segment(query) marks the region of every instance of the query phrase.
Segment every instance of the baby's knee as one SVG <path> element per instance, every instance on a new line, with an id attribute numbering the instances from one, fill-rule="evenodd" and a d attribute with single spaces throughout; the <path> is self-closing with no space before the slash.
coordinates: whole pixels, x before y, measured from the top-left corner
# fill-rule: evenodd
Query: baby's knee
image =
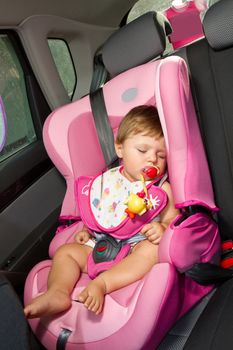
<path id="1" fill-rule="evenodd" d="M 70 244 L 65 244 L 59 247 L 56 252 L 54 257 L 59 258 L 57 257 L 71 256 L 76 255 L 81 248 L 82 247 L 78 245 L 80 244 L 74 243 L 68 243 Z"/>

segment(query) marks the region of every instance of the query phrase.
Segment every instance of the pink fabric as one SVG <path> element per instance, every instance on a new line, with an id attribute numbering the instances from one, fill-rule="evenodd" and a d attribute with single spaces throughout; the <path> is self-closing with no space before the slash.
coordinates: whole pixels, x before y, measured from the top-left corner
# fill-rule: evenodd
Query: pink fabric
<path id="1" fill-rule="evenodd" d="M 188 72 L 185 62 L 179 58 L 174 56 L 161 61 L 157 74 L 156 81 L 156 97 L 157 105 L 166 140 L 166 145 L 168 153 L 168 161 L 169 177 L 176 205 L 188 203 L 202 203 L 212 209 L 216 208 L 214 201 L 210 175 L 197 121 L 189 84 Z"/>
<path id="2" fill-rule="evenodd" d="M 96 349 L 100 348 L 105 349 L 118 349 L 125 343 L 124 349 L 142 349 L 146 345 L 145 349 L 152 350 L 171 325 L 176 320 L 176 316 L 180 308 L 182 300 L 182 294 L 179 294 L 177 275 L 173 267 L 168 264 L 161 264 L 160 267 L 155 266 L 150 274 L 140 281 L 133 284 L 129 287 L 123 289 L 106 296 L 106 300 L 103 313 L 97 316 L 88 311 L 82 304 L 74 301 L 71 309 L 59 316 L 55 317 L 49 317 L 41 319 L 29 320 L 31 326 L 36 334 L 42 341 L 45 347 L 52 350 L 56 348 L 56 338 L 62 328 L 67 328 L 73 332 L 70 337 L 66 349 L 68 350 L 77 348 L 82 349 Z M 48 262 L 43 262 L 38 266 L 38 272 L 34 269 L 28 277 L 25 288 L 33 294 L 25 293 L 25 303 L 29 302 L 31 298 L 36 296 L 35 288 L 30 288 L 31 284 L 35 285 L 39 279 L 37 275 L 44 274 L 44 280 L 48 271 Z M 73 294 L 74 300 L 83 287 L 89 280 L 84 274 L 84 277 L 74 290 Z M 165 318 L 160 316 L 166 304 L 170 305 L 170 313 Z M 153 331 L 157 327 L 158 337 L 154 338 Z M 140 332 L 136 332 L 132 338 L 132 330 L 140 329 Z M 146 300 L 151 300 L 148 303 L 142 302 Z M 39 292 L 46 289 L 42 288 Z M 128 300 L 127 304 L 124 300 Z"/>
<path id="3" fill-rule="evenodd" d="M 184 315 L 186 313 L 204 296 L 211 292 L 213 288 L 213 286 L 202 286 L 198 284 L 193 282 L 191 278 L 182 276 L 181 274 L 181 278 L 183 279 L 183 293 L 184 301 L 179 311 L 178 319 Z"/>
<path id="4" fill-rule="evenodd" d="M 62 245 L 66 243 L 70 243 L 74 242 L 74 237 L 76 233 L 82 229 L 83 225 L 84 224 L 80 221 L 77 222 L 67 227 L 61 232 L 54 237 L 50 244 L 49 249 L 49 256 L 52 257 L 53 257 L 57 249 Z"/>
<path id="5" fill-rule="evenodd" d="M 150 350 L 154 350 L 162 338 L 177 319 L 181 316 L 203 296 L 212 289 L 209 287 L 203 287 L 198 285 L 191 280 L 178 275 L 172 265 L 166 263 L 155 266 L 150 273 L 142 280 L 107 296 L 107 302 L 105 306 L 106 312 L 99 316 L 95 316 L 88 312 L 82 304 L 73 301 L 72 308 L 66 312 L 56 317 L 50 318 L 36 319 L 28 320 L 31 326 L 36 335 L 42 342 L 47 349 L 51 350 L 56 349 L 56 340 L 62 328 L 66 328 L 72 330 L 72 334 L 69 338 L 66 348 L 68 350 L 75 350 L 78 348 L 82 350 L 109 349 L 118 350 L 124 343 L 124 349 L 131 350 L 139 349 Z M 37 295 L 35 285 L 42 280 L 46 281 L 49 270 L 50 262 L 45 261 L 37 265 L 37 269 L 33 269 L 28 277 L 25 288 L 25 302 L 27 303 Z M 77 293 L 89 282 L 88 276 L 84 274 L 72 293 L 75 300 Z M 46 289 L 46 283 L 38 286 L 38 294 Z M 120 317 L 116 317 L 118 310 L 122 310 Z M 30 285 L 34 285 L 33 290 Z M 132 329 L 134 335 L 132 338 Z"/>
<path id="6" fill-rule="evenodd" d="M 219 259 L 220 245 L 220 239 L 217 226 L 213 220 L 208 216 L 199 212 L 198 214 L 193 215 L 184 221 L 179 226 L 175 226 L 175 223 L 179 218 L 174 221 L 166 231 L 159 246 L 159 262 L 168 262 L 175 266 L 181 273 L 191 268 L 195 263 L 202 262 L 207 262 L 218 263 Z"/>

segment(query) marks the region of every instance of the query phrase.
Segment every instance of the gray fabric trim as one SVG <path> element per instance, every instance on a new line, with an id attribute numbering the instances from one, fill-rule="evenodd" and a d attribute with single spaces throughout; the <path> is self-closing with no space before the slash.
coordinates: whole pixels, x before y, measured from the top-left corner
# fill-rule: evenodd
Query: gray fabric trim
<path id="1" fill-rule="evenodd" d="M 210 294 L 206 295 L 202 300 L 187 313 L 180 319 L 168 333 L 156 350 L 180 350 L 184 349 L 184 347 L 191 333 L 191 332 L 198 320 L 203 311 L 215 292 L 214 289 Z"/>
<path id="2" fill-rule="evenodd" d="M 122 242 L 123 245 L 128 244 L 136 243 L 146 239 L 146 237 L 140 233 L 138 233 L 133 236 L 129 238 L 121 240 L 122 239 L 116 239 L 117 242 Z M 107 234 L 103 233 L 95 232 L 93 232 L 95 236 L 95 238 L 97 242 L 105 238 Z"/>
<path id="3" fill-rule="evenodd" d="M 164 182 L 168 179 L 168 173 L 166 172 L 160 180 L 157 186 L 160 187 L 162 186 Z"/>

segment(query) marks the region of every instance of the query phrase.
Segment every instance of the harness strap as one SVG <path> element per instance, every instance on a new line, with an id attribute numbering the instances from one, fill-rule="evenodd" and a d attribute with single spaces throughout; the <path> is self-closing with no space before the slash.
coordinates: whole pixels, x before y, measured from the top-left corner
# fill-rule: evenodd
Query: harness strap
<path id="1" fill-rule="evenodd" d="M 189 277 L 199 284 L 204 286 L 209 285 L 213 285 L 213 284 L 217 285 L 222 283 L 228 280 L 229 279 L 233 278 L 233 271 L 229 269 L 224 269 L 217 265 L 216 265 L 209 263 L 195 263 L 192 268 L 185 272 L 185 275 Z"/>
<path id="2" fill-rule="evenodd" d="M 136 234 L 129 238 L 123 239 L 113 239 L 121 243 L 121 246 L 128 244 L 136 243 L 146 239 L 145 236 L 144 236 L 139 233 Z M 108 237 L 110 236 L 112 238 L 108 233 L 101 233 L 93 231 L 93 234 L 96 239 L 97 242 L 104 240 Z"/>
<path id="3" fill-rule="evenodd" d="M 57 338 L 56 350 L 65 350 L 67 342 L 69 337 L 72 332 L 70 330 L 63 328 L 60 333 L 58 339 Z"/>

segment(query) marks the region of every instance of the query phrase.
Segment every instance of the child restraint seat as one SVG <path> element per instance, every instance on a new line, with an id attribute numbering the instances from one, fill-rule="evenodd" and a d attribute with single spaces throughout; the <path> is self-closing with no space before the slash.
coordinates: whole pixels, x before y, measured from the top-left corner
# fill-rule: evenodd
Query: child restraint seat
<path id="1" fill-rule="evenodd" d="M 48 349 L 88 350 L 109 349 L 115 350 L 121 348 L 125 350 L 154 350 L 166 333 L 177 320 L 205 295 L 211 290 L 213 286 L 201 286 L 184 274 L 197 262 L 218 263 L 219 248 L 220 244 L 217 225 L 211 217 L 211 212 L 216 210 L 208 168 L 196 118 L 190 89 L 186 63 L 180 58 L 176 56 L 144 63 L 163 53 L 165 42 L 164 25 L 155 13 L 148 13 L 121 29 L 110 38 L 103 48 L 103 62 L 113 78 L 104 85 L 103 92 L 110 123 L 114 135 L 123 116 L 134 106 L 145 104 L 157 105 L 166 141 L 169 178 L 171 184 L 175 202 L 181 213 L 170 225 L 166 231 L 159 246 L 159 263 L 141 280 L 106 296 L 103 312 L 98 317 L 75 300 L 90 278 L 84 273 L 73 290 L 71 308 L 67 311 L 52 317 L 46 317 L 29 320 L 30 326 L 43 345 Z M 44 128 L 44 142 L 49 155 L 67 182 L 67 189 L 62 208 L 60 220 L 75 220 L 71 225 L 60 227 L 50 246 L 51 258 L 59 246 L 74 240 L 74 233 L 82 226 L 75 196 L 75 182 L 80 175 L 98 175 L 106 166 L 93 118 L 89 95 L 80 100 L 57 109 L 47 118 Z M 29 274 L 25 286 L 25 303 L 27 304 L 40 293 L 45 291 L 51 260 L 47 260 L 36 265 Z M 141 45 L 140 49 L 135 48 L 135 37 L 137 37 L 136 46 Z"/>

